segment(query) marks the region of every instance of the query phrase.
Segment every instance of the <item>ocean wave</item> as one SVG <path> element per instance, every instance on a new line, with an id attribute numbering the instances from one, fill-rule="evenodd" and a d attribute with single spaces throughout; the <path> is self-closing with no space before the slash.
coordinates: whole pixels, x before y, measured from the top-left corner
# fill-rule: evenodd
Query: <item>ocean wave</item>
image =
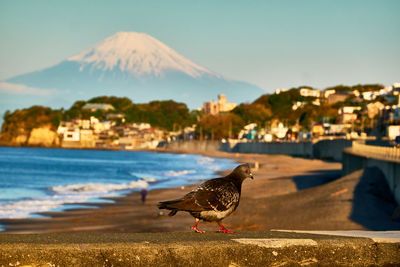
<path id="1" fill-rule="evenodd" d="M 39 197 L 34 199 L 13 201 L 4 202 L 0 202 L 0 218 L 24 218 L 29 217 L 30 214 L 44 212 L 58 208 L 64 204 L 81 203 L 86 203 L 89 199 L 100 198 L 115 196 L 115 192 L 123 190 L 127 190 L 137 188 L 147 187 L 150 182 L 155 182 L 155 179 L 149 178 L 137 181 L 133 181 L 128 183 L 116 184 L 96 184 L 92 183 L 88 184 L 76 184 L 61 186 L 55 186 L 48 189 L 54 193 L 54 195 L 50 196 Z"/>
<path id="2" fill-rule="evenodd" d="M 85 195 L 63 195 L 65 196 L 57 195 L 54 196 L 43 197 L 36 199 L 15 201 L 3 203 L 0 204 L 0 218 L 24 218 L 29 217 L 29 215 L 33 213 L 37 213 L 49 211 L 57 208 L 64 204 L 73 203 L 83 203 L 93 196 Z"/>
<path id="3" fill-rule="evenodd" d="M 142 180 L 136 181 L 132 181 L 128 183 L 116 184 L 97 184 L 93 183 L 85 184 L 76 184 L 61 186 L 56 186 L 48 189 L 52 191 L 60 194 L 81 193 L 106 193 L 112 191 L 116 191 L 130 189 L 148 187 L 148 183 L 149 179 L 146 180 Z"/>
<path id="4" fill-rule="evenodd" d="M 171 171 L 165 172 L 165 175 L 168 176 L 172 176 L 176 177 L 177 176 L 182 176 L 188 174 L 192 174 L 196 173 L 196 170 L 184 170 L 182 171 Z"/>

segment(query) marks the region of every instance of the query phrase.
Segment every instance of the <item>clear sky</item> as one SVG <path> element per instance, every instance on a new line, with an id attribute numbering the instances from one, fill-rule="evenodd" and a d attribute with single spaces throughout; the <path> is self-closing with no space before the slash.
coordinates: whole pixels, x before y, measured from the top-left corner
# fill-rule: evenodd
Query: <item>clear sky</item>
<path id="1" fill-rule="evenodd" d="M 130 31 L 143 32 L 153 36 L 193 61 L 228 78 L 253 83 L 270 92 L 277 88 L 287 88 L 303 85 L 309 85 L 322 89 L 336 84 L 380 83 L 387 85 L 400 81 L 400 1 L 379 0 L 293 1 L 171 1 L 70 1 L 36 1 L 0 0 L 0 80 L 51 66 L 93 45 L 118 31 Z"/>

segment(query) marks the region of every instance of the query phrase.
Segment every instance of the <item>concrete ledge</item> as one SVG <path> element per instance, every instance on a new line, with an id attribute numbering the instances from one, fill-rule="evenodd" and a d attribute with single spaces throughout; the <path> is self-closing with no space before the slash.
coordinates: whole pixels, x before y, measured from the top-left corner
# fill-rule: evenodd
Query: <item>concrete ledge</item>
<path id="1" fill-rule="evenodd" d="M 306 233 L 259 231 L 255 232 L 241 232 L 233 234 L 208 233 L 202 234 L 186 233 L 96 234 L 98 233 L 70 234 L 16 235 L 6 234 L 0 234 L 0 266 L 304 266 L 337 266 L 400 265 L 400 242 L 385 243 L 376 242 L 369 238 L 318 235 Z"/>

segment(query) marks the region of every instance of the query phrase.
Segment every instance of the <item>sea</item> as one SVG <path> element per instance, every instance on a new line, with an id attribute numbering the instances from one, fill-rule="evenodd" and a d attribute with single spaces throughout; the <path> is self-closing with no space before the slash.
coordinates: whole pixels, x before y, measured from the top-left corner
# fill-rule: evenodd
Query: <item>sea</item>
<path id="1" fill-rule="evenodd" d="M 111 202 L 106 198 L 122 196 L 145 187 L 149 190 L 176 187 L 199 183 L 203 180 L 216 177 L 215 171 L 231 169 L 236 166 L 235 162 L 229 159 L 214 158 L 191 154 L 180 154 L 134 151 L 86 150 L 65 149 L 0 147 L 0 218 L 29 218 L 44 217 L 39 213 L 50 211 L 62 211 L 75 208 L 95 208 L 94 203 Z"/>

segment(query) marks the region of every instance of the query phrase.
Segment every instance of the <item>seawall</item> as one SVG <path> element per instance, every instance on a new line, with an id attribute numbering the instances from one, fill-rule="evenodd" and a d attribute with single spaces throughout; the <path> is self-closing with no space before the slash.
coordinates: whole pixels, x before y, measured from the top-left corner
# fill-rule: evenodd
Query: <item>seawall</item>
<path id="1" fill-rule="evenodd" d="M 357 170 L 362 169 L 369 167 L 376 167 L 380 169 L 384 175 L 387 182 L 391 191 L 392 192 L 397 203 L 400 204 L 400 158 L 392 157 L 387 157 L 367 151 L 363 151 L 354 147 L 351 147 L 344 149 L 343 153 L 342 168 L 342 172 L 344 176 L 352 172 Z M 395 150 L 395 148 L 390 148 L 376 147 L 381 150 L 387 149 L 391 149 Z M 396 152 L 400 154 L 400 148 Z M 364 146 L 368 148 L 370 146 Z"/>
<path id="2" fill-rule="evenodd" d="M 333 140 L 321 140 L 315 143 L 309 142 L 239 142 L 231 141 L 222 143 L 218 141 L 179 141 L 166 144 L 166 147 L 173 150 L 194 151 L 220 151 L 238 153 L 248 153 L 271 154 L 280 154 L 303 157 L 321 159 L 328 159 L 338 161 L 342 161 L 342 152 L 345 147 L 350 147 L 352 143 L 350 140 L 340 139 L 335 139 Z"/>
<path id="3" fill-rule="evenodd" d="M 261 232 L 242 232 L 231 234 L 210 233 L 200 234 L 184 232 L 170 233 L 112 234 L 96 234 L 92 233 L 76 234 L 9 235 L 5 234 L 0 235 L 0 266 L 306 266 L 398 266 L 400 262 L 400 255 L 399 250 L 400 242 L 399 233 L 393 237 L 351 237 L 301 233 L 270 231 Z"/>

